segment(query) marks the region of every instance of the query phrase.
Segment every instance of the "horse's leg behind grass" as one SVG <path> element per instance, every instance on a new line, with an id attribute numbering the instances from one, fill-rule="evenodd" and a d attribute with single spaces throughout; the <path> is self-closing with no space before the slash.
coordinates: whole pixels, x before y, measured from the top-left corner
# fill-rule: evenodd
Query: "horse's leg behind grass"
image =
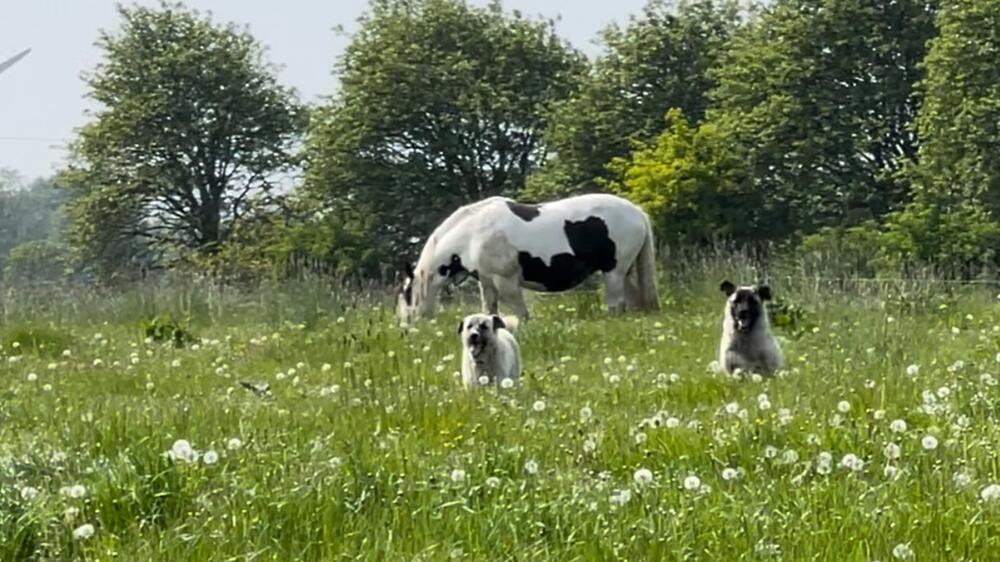
<path id="1" fill-rule="evenodd" d="M 513 310 L 516 316 L 521 320 L 528 320 L 530 315 L 524 297 L 522 288 L 516 279 L 503 278 L 498 280 L 497 284 L 500 292 L 500 299 Z"/>
<path id="2" fill-rule="evenodd" d="M 499 299 L 499 292 L 496 286 L 490 278 L 483 276 L 480 281 L 481 298 L 483 313 L 494 315 L 498 313 Z"/>
<path id="3" fill-rule="evenodd" d="M 606 287 L 606 300 L 608 313 L 614 315 L 624 313 L 626 309 L 626 272 L 616 269 L 604 274 L 604 278 Z"/>

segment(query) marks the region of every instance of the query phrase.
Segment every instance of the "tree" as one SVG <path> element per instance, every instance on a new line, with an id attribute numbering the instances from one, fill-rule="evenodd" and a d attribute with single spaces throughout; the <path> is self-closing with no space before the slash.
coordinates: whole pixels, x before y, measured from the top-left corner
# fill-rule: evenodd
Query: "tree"
<path id="1" fill-rule="evenodd" d="M 743 170 L 741 162 L 735 158 L 714 124 L 704 123 L 698 127 L 692 126 L 675 108 L 667 114 L 667 130 L 660 135 L 653 144 L 638 147 L 628 158 L 616 158 L 607 168 L 617 176 L 607 184 L 609 189 L 639 204 L 650 216 L 658 232 L 658 241 L 706 244 L 721 239 L 753 240 L 760 228 L 754 209 L 760 206 L 754 194 L 741 191 Z"/>
<path id="2" fill-rule="evenodd" d="M 54 188 L 50 180 L 40 179 L 27 183 L 15 173 L 8 170 L 0 170 L 0 271 L 5 268 L 8 256 L 15 247 L 28 242 L 45 240 L 56 241 L 61 235 L 65 194 Z"/>
<path id="3" fill-rule="evenodd" d="M 435 224 L 459 205 L 489 196 L 517 192 L 545 153 L 541 139 L 550 105 L 570 94 L 583 68 L 582 56 L 555 35 L 551 22 L 534 21 L 503 12 L 498 1 L 485 8 L 471 7 L 461 0 L 373 0 L 337 67 L 341 83 L 339 94 L 318 112 L 308 142 L 307 188 L 342 225 L 390 256 L 408 250 L 407 239 L 427 236 Z"/>
<path id="4" fill-rule="evenodd" d="M 924 101 L 917 119 L 917 131 L 921 141 L 918 158 L 911 168 L 916 200 L 903 211 L 892 216 L 886 234 L 920 263 L 941 265 L 949 273 L 971 276 L 983 267 L 1000 265 L 1000 162 L 997 157 L 1000 152 L 1000 70 L 995 62 L 1000 59 L 1000 4 L 985 0 L 946 0 L 936 20 L 941 33 L 932 41 L 925 62 Z"/>
<path id="5" fill-rule="evenodd" d="M 933 40 L 926 59 L 925 100 L 917 121 L 917 130 L 922 141 L 917 167 L 917 187 L 921 197 L 940 205 L 951 205 L 961 201 L 977 201 L 996 221 L 1000 221 L 1000 125 L 1000 69 L 996 64 L 1000 57 L 1000 6 L 995 2 L 980 0 L 948 0 L 938 18 L 940 36 Z"/>
<path id="6" fill-rule="evenodd" d="M 101 106 L 71 145 L 71 164 L 60 176 L 60 182 L 80 194 L 71 207 L 71 239 L 83 256 L 115 267 L 144 247 L 158 254 L 214 251 L 240 220 L 249 199 L 272 193 L 277 175 L 291 169 L 297 161 L 292 148 L 305 126 L 305 113 L 291 91 L 277 84 L 273 68 L 264 61 L 261 47 L 248 32 L 216 23 L 177 4 L 163 4 L 157 9 L 141 7 L 118 7 L 122 27 L 118 33 L 102 32 L 97 43 L 105 59 L 86 80 L 90 97 Z"/>
<path id="7" fill-rule="evenodd" d="M 896 0 L 873 2 L 866 0 L 777 0 L 751 25 L 735 35 L 725 60 L 715 73 L 720 86 L 711 94 L 718 107 L 708 116 L 727 132 L 747 164 L 753 189 L 763 195 L 772 239 L 812 232 L 824 226 L 857 224 L 882 217 L 905 201 L 910 186 L 898 173 L 904 162 L 916 156 L 918 144 L 911 125 L 921 101 L 915 86 L 923 76 L 918 63 L 925 57 L 927 40 L 933 37 L 936 2 L 925 0 Z"/>
<path id="8" fill-rule="evenodd" d="M 737 2 L 725 0 L 694 0 L 668 4 L 662 0 L 650 0 L 640 18 L 633 18 L 625 29 L 614 25 L 601 32 L 606 51 L 595 61 L 578 94 L 556 106 L 545 138 L 551 157 L 544 169 L 530 180 L 528 194 L 539 199 L 568 194 L 610 175 L 605 167 L 612 159 L 628 155 L 633 142 L 650 143 L 663 129 L 663 117 L 670 108 L 677 108 L 694 124 L 701 123 L 708 105 L 708 92 L 716 85 L 708 70 L 715 66 L 739 20 Z"/>

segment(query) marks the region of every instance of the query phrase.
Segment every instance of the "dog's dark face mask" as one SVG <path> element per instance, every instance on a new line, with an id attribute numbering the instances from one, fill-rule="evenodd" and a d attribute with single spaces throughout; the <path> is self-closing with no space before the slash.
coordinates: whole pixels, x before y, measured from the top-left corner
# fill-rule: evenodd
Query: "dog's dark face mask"
<path id="1" fill-rule="evenodd" d="M 754 288 L 738 288 L 729 281 L 724 281 L 720 288 L 729 300 L 728 312 L 732 318 L 734 329 L 739 333 L 749 333 L 753 331 L 764 314 L 764 303 L 772 298 L 769 286 L 764 285 Z"/>

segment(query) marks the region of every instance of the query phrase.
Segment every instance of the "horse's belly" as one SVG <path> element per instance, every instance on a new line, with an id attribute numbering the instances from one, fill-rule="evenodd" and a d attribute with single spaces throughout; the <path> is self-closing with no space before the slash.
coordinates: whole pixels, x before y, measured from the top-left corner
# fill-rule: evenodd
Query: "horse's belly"
<path id="1" fill-rule="evenodd" d="M 530 290 L 549 292 L 559 292 L 568 290 L 577 286 L 590 276 L 596 270 L 593 264 L 588 261 L 568 253 L 558 254 L 552 257 L 551 264 L 546 264 L 545 261 L 526 252 L 519 252 L 518 259 L 522 275 L 522 285 Z"/>

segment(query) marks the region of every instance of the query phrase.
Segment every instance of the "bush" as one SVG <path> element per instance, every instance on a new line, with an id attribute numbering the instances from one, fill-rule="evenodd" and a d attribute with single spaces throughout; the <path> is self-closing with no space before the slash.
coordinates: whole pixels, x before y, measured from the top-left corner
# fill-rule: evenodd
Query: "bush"
<path id="1" fill-rule="evenodd" d="M 33 285 L 57 283 L 65 279 L 72 270 L 69 250 L 63 245 L 45 240 L 37 240 L 24 243 L 12 249 L 7 260 L 4 270 L 4 282 L 15 285 L 29 283 Z"/>

